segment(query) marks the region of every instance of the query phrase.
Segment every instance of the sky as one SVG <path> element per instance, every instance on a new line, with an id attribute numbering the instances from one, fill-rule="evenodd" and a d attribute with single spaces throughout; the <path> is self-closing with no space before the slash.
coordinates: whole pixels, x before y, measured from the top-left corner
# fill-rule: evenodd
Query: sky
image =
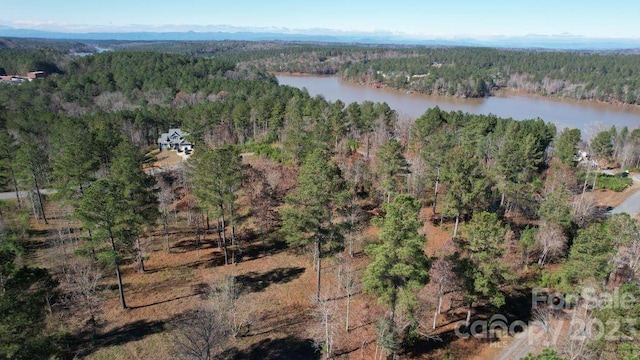
<path id="1" fill-rule="evenodd" d="M 309 33 L 347 32 L 384 33 L 420 38 L 473 36 L 477 37 L 500 36 L 555 35 L 595 38 L 640 38 L 640 0 L 442 0 L 438 1 L 426 0 L 314 0 L 133 0 L 0 0 L 0 25 L 43 30 L 81 32 L 116 31 L 210 31 L 225 30 L 234 32 L 246 29 L 257 31 L 271 30 L 280 32 Z"/>

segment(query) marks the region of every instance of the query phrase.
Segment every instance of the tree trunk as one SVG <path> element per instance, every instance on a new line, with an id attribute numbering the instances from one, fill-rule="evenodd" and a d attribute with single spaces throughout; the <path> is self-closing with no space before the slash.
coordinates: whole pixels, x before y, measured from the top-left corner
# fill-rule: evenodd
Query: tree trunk
<path id="1" fill-rule="evenodd" d="M 470 324 L 471 315 L 472 307 L 473 302 L 469 302 L 468 307 L 466 319 L 466 323 L 467 329 L 469 328 Z"/>
<path id="2" fill-rule="evenodd" d="M 40 215 L 38 210 L 36 208 L 36 203 L 34 197 L 33 191 L 29 190 L 28 193 L 29 201 L 32 207 L 32 211 L 35 219 L 39 224 L 40 219 Z"/>
<path id="3" fill-rule="evenodd" d="M 236 253 L 238 246 L 236 239 L 235 222 L 235 217 L 233 203 L 230 207 L 230 217 L 231 229 L 232 251 L 232 263 L 237 266 L 237 260 Z"/>
<path id="4" fill-rule="evenodd" d="M 166 208 L 163 212 L 162 216 L 163 222 L 163 230 L 164 234 L 166 251 L 169 253 L 171 252 L 169 241 L 168 224 L 167 213 Z"/>
<path id="5" fill-rule="evenodd" d="M 549 250 L 548 246 L 544 246 L 543 251 L 538 261 L 538 265 L 542 267 L 543 265 L 544 267 L 544 263 Z"/>
<path id="6" fill-rule="evenodd" d="M 434 314 L 432 326 L 432 329 L 435 330 L 438 316 L 441 312 L 441 308 L 443 295 L 442 292 L 442 284 L 439 284 L 438 296 L 438 300 L 436 308 Z"/>
<path id="7" fill-rule="evenodd" d="M 392 294 L 391 303 L 390 305 L 391 309 L 390 322 L 393 327 L 394 325 L 393 326 L 394 323 L 396 310 L 397 300 L 397 289 L 395 285 L 394 285 Z"/>
<path id="8" fill-rule="evenodd" d="M 49 224 L 48 223 L 45 212 L 41 194 L 40 191 L 39 185 L 36 174 L 34 172 L 33 174 L 34 182 L 36 189 L 36 191 L 40 208 L 43 219 L 45 224 Z"/>
<path id="9" fill-rule="evenodd" d="M 459 225 L 459 215 L 457 215 L 456 218 L 454 230 L 452 240 L 456 240 L 455 239 L 457 236 Z"/>
<path id="10" fill-rule="evenodd" d="M 216 220 L 216 229 L 218 236 L 217 243 L 219 249 L 222 249 L 222 238 L 220 229 L 221 229 L 220 219 L 219 216 Z"/>
<path id="11" fill-rule="evenodd" d="M 118 258 L 117 256 L 115 242 L 111 229 L 108 229 L 108 232 L 111 243 L 112 250 L 114 253 L 114 264 L 117 278 L 120 300 L 122 309 L 127 309 L 123 288 L 122 279 L 119 267 Z"/>
<path id="12" fill-rule="evenodd" d="M 348 289 L 347 292 L 346 310 L 345 323 L 345 331 L 348 332 L 349 332 L 349 323 L 350 309 L 350 305 L 351 289 Z"/>
<path id="13" fill-rule="evenodd" d="M 588 182 L 588 178 L 590 174 L 588 170 L 587 173 L 585 176 L 585 181 L 583 187 L 582 194 L 583 196 L 586 191 L 586 189 Z"/>
<path id="14" fill-rule="evenodd" d="M 370 137 L 368 133 L 367 132 L 366 139 L 366 159 L 369 160 L 370 154 Z"/>
<path id="15" fill-rule="evenodd" d="M 144 264 L 143 255 L 140 243 L 140 238 L 138 234 L 136 237 L 136 258 L 138 265 L 138 272 L 143 273 L 145 272 L 145 268 Z"/>
<path id="16" fill-rule="evenodd" d="M 10 172 L 14 189 L 16 196 L 19 210 L 20 209 L 22 209 L 22 201 L 20 197 L 18 185 L 17 180 L 13 171 L 13 169 L 10 169 Z"/>
<path id="17" fill-rule="evenodd" d="M 325 338 L 325 343 L 326 349 L 325 357 L 327 360 L 330 359 L 331 353 L 331 345 L 329 331 L 329 318 L 328 309 L 326 308 L 322 310 L 324 310 L 324 316 Z M 329 306 L 326 303 L 325 306 Z"/>
<path id="18" fill-rule="evenodd" d="M 222 240 L 224 256 L 225 265 L 229 265 L 228 258 L 227 244 L 226 237 L 226 228 L 225 224 L 224 211 L 222 212 L 221 221 L 221 228 Z"/>
<path id="19" fill-rule="evenodd" d="M 202 242 L 204 243 L 207 241 L 206 238 L 208 227 L 208 223 L 205 222 L 205 215 L 202 215 Z M 206 223 L 206 227 L 205 225 Z"/>
<path id="20" fill-rule="evenodd" d="M 436 212 L 437 202 L 439 186 L 439 168 L 438 170 L 438 176 L 436 179 L 434 193 L 434 200 L 432 208 L 432 213 L 435 214 Z"/>
<path id="21" fill-rule="evenodd" d="M 316 295 L 316 302 L 320 302 L 321 282 L 321 241 L 318 239 L 316 239 L 317 262 L 316 275 L 316 284 L 317 288 Z"/>

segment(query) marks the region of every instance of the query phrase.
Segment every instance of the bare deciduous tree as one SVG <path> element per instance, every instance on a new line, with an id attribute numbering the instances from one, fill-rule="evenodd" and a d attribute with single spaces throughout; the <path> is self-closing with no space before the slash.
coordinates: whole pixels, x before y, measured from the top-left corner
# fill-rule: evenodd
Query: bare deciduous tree
<path id="1" fill-rule="evenodd" d="M 226 276 L 219 285 L 214 287 L 207 301 L 196 311 L 187 315 L 179 322 L 177 334 L 175 341 L 177 355 L 183 359 L 210 360 L 227 340 L 229 336 L 236 337 L 244 330 L 248 331 L 253 319 L 253 306 L 251 302 L 240 298 L 241 289 L 234 276 Z"/>
<path id="2" fill-rule="evenodd" d="M 175 339 L 176 355 L 180 358 L 184 359 L 203 360 L 210 360 L 214 354 L 226 340 L 226 333 L 222 326 L 220 326 L 223 314 L 209 304 L 208 305 L 186 316 L 179 322 L 178 329 Z"/>
<path id="3" fill-rule="evenodd" d="M 253 304 L 246 299 L 240 300 L 241 291 L 241 287 L 237 282 L 235 276 L 226 276 L 219 286 L 215 287 L 211 295 L 211 300 L 215 309 L 223 314 L 220 320 L 220 324 L 231 336 L 235 338 L 244 330 L 248 332 L 250 326 L 253 320 L 254 310 Z"/>
<path id="4" fill-rule="evenodd" d="M 442 302 L 444 296 L 453 292 L 461 290 L 460 280 L 453 271 L 456 264 L 451 258 L 443 257 L 435 261 L 430 271 L 431 282 L 437 285 L 437 302 L 434 313 L 432 324 L 432 329 L 436 329 L 437 317 L 441 314 Z"/>
<path id="5" fill-rule="evenodd" d="M 322 351 L 326 359 L 332 358 L 333 354 L 335 341 L 338 337 L 339 319 L 337 302 L 332 299 L 322 298 L 318 300 L 314 299 L 315 303 L 314 314 L 320 327 L 315 328 L 310 330 L 314 341 L 314 346 Z"/>
<path id="6" fill-rule="evenodd" d="M 572 313 L 569 331 L 565 340 L 562 345 L 562 354 L 572 360 L 583 360 L 596 359 L 597 357 L 590 346 L 593 339 L 592 328 L 594 321 L 593 313 L 584 304 L 575 308 Z"/>
<path id="7" fill-rule="evenodd" d="M 563 255 L 567 248 L 567 240 L 560 226 L 553 223 L 543 222 L 540 226 L 536 235 L 536 236 L 541 252 L 538 263 L 541 267 L 547 262 L 553 261 Z"/>
<path id="8" fill-rule="evenodd" d="M 97 287 L 102 277 L 102 272 L 94 261 L 82 259 L 75 260 L 75 262 L 68 264 L 67 270 L 64 275 L 64 285 L 67 295 L 66 302 L 71 305 L 80 308 L 88 317 L 87 324 L 90 328 L 93 337 L 96 337 L 97 327 L 97 317 L 101 311 L 101 297 L 98 291 Z"/>
<path id="9" fill-rule="evenodd" d="M 574 221 L 580 228 L 584 227 L 592 221 L 593 221 L 597 214 L 597 205 L 592 197 L 586 196 L 584 194 L 575 199 L 572 204 Z"/>
<path id="10" fill-rule="evenodd" d="M 353 261 L 350 257 L 344 257 L 343 272 L 343 277 L 342 286 L 346 294 L 345 295 L 346 308 L 345 311 L 345 331 L 349 332 L 351 298 L 360 291 L 361 284 L 358 271 Z"/>

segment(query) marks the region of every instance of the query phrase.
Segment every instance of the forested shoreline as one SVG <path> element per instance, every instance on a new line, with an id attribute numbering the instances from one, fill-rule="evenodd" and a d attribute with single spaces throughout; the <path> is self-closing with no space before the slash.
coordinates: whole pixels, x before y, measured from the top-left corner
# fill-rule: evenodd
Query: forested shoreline
<path id="1" fill-rule="evenodd" d="M 408 46 L 298 43 L 292 42 L 257 42 L 235 41 L 198 42 L 108 42 L 97 42 L 103 46 L 109 46 L 116 51 L 147 51 L 182 54 L 192 56 L 216 58 L 234 64 L 245 64 L 271 72 L 282 72 L 324 75 L 337 75 L 342 79 L 350 82 L 372 86 L 382 86 L 434 95 L 464 97 L 480 97 L 491 96 L 496 90 L 503 89 L 538 95 L 619 104 L 637 105 L 640 101 L 640 75 L 637 70 L 640 65 L 640 56 L 634 52 L 550 51 L 542 49 L 524 50 L 462 47 L 430 47 Z M 51 46 L 69 51 L 72 47 L 68 42 Z M 74 43 L 77 50 L 86 50 L 88 44 Z"/>
<path id="2" fill-rule="evenodd" d="M 0 313 L 10 315 L 0 318 L 0 357 L 21 358 L 132 357 L 140 351 L 173 358 L 247 358 L 300 351 L 312 359 L 357 356 L 456 358 L 470 341 L 474 349 L 487 347 L 496 338 L 468 339 L 452 335 L 457 330 L 468 336 L 471 324 L 501 313 L 507 318 L 552 323 L 559 313 L 531 307 L 531 292 L 539 287 L 571 295 L 588 286 L 605 295 L 613 290 L 640 297 L 640 223 L 628 214 L 612 214 L 594 198 L 595 189 L 622 191 L 633 183 L 629 175 L 640 171 L 640 128 L 601 128 L 588 139 L 577 129 L 559 129 L 543 119 L 518 120 L 430 108 L 418 119 L 403 120 L 386 103 L 329 101 L 292 87 L 279 85 L 271 71 L 332 72 L 360 82 L 398 81 L 409 75 L 431 74 L 445 80 L 429 85 L 429 76 L 418 77 L 425 87 L 458 83 L 451 96 L 478 96 L 512 78 L 520 69 L 533 68 L 550 78 L 561 75 L 599 96 L 598 78 L 605 90 L 625 83 L 625 92 L 637 97 L 635 55 L 514 52 L 485 49 L 368 49 L 333 47 L 324 54 L 303 44 L 270 50 L 270 44 L 240 44 L 252 50 L 207 57 L 151 51 L 112 51 L 80 57 L 56 50 L 0 50 L 0 65 L 6 74 L 46 69 L 48 77 L 18 84 L 0 84 L 0 184 L 6 190 L 30 195 L 0 202 Z M 614 309 L 578 296 L 563 316 L 614 326 L 633 317 L 634 323 L 607 331 L 620 332 L 616 343 L 588 337 L 561 339 L 537 358 L 623 358 L 640 351 L 639 323 L 640 303 Z M 171 169 L 151 175 L 143 171 L 162 161 L 156 151 L 158 136 L 171 128 L 181 128 L 195 147 L 192 157 Z M 188 290 L 170 298 L 150 299 L 182 286 Z M 491 77 L 511 62 L 513 69 L 502 77 Z M 129 342 L 138 344 L 133 353 L 122 353 Z M 594 71 L 614 73 L 611 77 L 593 78 Z M 604 167 L 617 169 L 615 176 L 600 173 Z M 475 94 L 469 79 L 483 83 Z M 400 66 L 407 72 L 385 78 Z M 157 266 L 152 272 L 145 265 L 151 258 Z M 41 189 L 56 189 L 56 195 L 45 195 Z M 535 68 L 540 57 L 548 67 Z"/>

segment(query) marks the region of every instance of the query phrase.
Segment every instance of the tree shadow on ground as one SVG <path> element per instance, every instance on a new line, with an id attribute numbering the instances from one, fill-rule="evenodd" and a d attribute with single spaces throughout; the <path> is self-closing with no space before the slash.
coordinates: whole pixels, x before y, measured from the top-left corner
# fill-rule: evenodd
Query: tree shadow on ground
<path id="1" fill-rule="evenodd" d="M 129 306 L 129 309 L 136 310 L 134 309 L 139 309 L 153 306 L 167 303 L 196 296 L 199 296 L 203 293 L 199 292 L 194 292 L 194 293 L 187 295 L 173 297 L 169 299 L 158 301 L 151 303 L 142 305 L 134 306 Z"/>
<path id="2" fill-rule="evenodd" d="M 134 341 L 140 340 L 150 335 L 162 332 L 166 329 L 165 325 L 165 321 L 149 321 L 139 320 L 127 324 L 104 333 L 100 333 L 93 337 L 90 331 L 83 331 L 73 336 L 69 340 L 69 352 L 73 354 L 75 358 L 82 358 L 102 348 L 122 345 Z"/>
<path id="3" fill-rule="evenodd" d="M 259 360 L 274 360 L 278 359 L 299 360 L 315 360 L 321 358 L 321 353 L 317 351 L 311 339 L 303 339 L 289 336 L 289 337 L 277 339 L 266 339 L 254 344 L 247 349 L 241 350 L 234 347 L 227 350 L 220 354 L 216 359 Z"/>
<path id="4" fill-rule="evenodd" d="M 464 314 L 442 314 L 447 316 L 448 322 L 444 324 L 440 324 L 439 328 L 450 328 L 454 324 L 454 329 L 436 333 L 431 337 L 422 337 L 412 345 L 405 348 L 403 354 L 409 358 L 420 357 L 434 352 L 440 349 L 448 349 L 452 343 L 459 340 L 477 342 L 477 344 L 489 342 L 493 342 L 498 340 L 491 331 L 491 327 L 503 324 L 511 331 L 517 333 L 524 330 L 520 325 L 516 326 L 517 322 L 528 324 L 532 316 L 532 296 L 530 290 L 526 289 L 519 289 L 505 295 L 506 305 L 500 308 L 496 308 L 489 305 L 481 306 L 474 306 L 472 314 L 471 321 L 472 327 L 475 320 L 485 321 L 489 328 L 485 334 L 481 332 L 473 336 L 467 334 L 467 330 L 464 324 L 465 317 Z M 483 330 L 481 327 L 475 331 Z M 508 334 L 512 336 L 515 334 Z"/>
<path id="5" fill-rule="evenodd" d="M 283 283 L 287 283 L 296 279 L 302 275 L 305 271 L 305 268 L 295 267 L 291 267 L 289 268 L 279 268 L 260 274 L 256 272 L 251 272 L 237 276 L 236 280 L 241 286 L 243 292 L 259 292 L 264 290 L 273 284 Z"/>
<path id="6" fill-rule="evenodd" d="M 197 246 L 196 240 L 192 239 L 181 240 L 176 242 L 171 245 L 171 253 L 183 253 L 190 252 L 198 250 L 205 250 L 215 248 L 217 248 L 217 242 L 210 239 L 207 239 L 204 241 L 201 240 L 200 247 Z"/>
<path id="7" fill-rule="evenodd" d="M 253 238 L 248 241 L 249 245 L 242 251 L 241 256 L 241 261 L 247 261 L 254 260 L 258 258 L 279 253 L 283 251 L 287 248 L 287 243 L 283 241 L 276 241 L 272 239 L 267 239 L 264 243 L 257 238 Z"/>
<path id="8" fill-rule="evenodd" d="M 422 337 L 410 346 L 405 347 L 402 353 L 402 357 L 413 358 L 419 358 L 426 354 L 430 354 L 437 350 L 446 348 L 450 346 L 450 344 L 459 339 L 454 330 L 443 332 L 428 338 L 426 337 Z"/>
<path id="9" fill-rule="evenodd" d="M 287 333 L 291 333 L 295 334 L 306 329 L 305 325 L 313 318 L 310 312 L 306 310 L 301 310 L 287 309 L 283 314 L 269 313 L 258 321 L 256 326 L 252 327 L 250 333 L 246 335 L 247 337 L 263 335 L 279 331 L 283 331 Z"/>

